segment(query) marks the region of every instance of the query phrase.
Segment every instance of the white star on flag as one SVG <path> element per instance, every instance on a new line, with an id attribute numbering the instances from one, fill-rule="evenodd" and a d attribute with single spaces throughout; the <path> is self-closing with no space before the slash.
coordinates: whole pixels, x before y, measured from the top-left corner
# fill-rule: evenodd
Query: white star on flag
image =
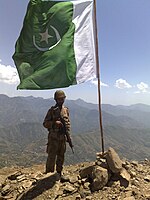
<path id="1" fill-rule="evenodd" d="M 52 38 L 52 36 L 48 34 L 48 27 L 44 33 L 40 33 L 40 34 L 42 38 L 41 37 L 41 42 L 44 41 L 48 44 L 48 40 L 51 36 Z"/>

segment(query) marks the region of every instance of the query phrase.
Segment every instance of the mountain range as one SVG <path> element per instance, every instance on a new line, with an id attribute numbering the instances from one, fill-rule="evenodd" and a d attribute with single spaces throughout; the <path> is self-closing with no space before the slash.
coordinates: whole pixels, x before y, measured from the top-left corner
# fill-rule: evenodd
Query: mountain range
<path id="1" fill-rule="evenodd" d="M 27 97 L 9 97 L 0 93 L 0 167 L 15 165 L 31 166 L 31 165 L 45 162 L 47 156 L 45 152 L 47 140 L 47 130 L 42 125 L 45 115 L 50 107 L 55 104 L 53 99 L 36 98 L 31 96 Z M 127 106 L 123 106 L 121 105 L 115 106 L 107 104 L 102 104 L 102 117 L 104 137 L 104 143 L 105 149 L 111 146 L 117 150 L 120 156 L 134 160 L 142 160 L 142 159 L 150 156 L 150 105 L 138 104 Z M 71 164 L 79 162 L 90 161 L 95 159 L 95 152 L 101 151 L 101 134 L 99 128 L 99 113 L 97 104 L 88 103 L 80 99 L 75 100 L 66 100 L 65 104 L 70 110 L 71 127 L 71 132 L 74 145 L 75 154 L 73 155 L 69 147 L 67 148 L 66 159 L 66 164 Z"/>

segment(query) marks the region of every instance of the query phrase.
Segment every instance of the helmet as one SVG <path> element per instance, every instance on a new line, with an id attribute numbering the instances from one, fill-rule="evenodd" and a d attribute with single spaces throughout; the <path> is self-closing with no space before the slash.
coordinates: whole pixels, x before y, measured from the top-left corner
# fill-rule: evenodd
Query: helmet
<path id="1" fill-rule="evenodd" d="M 54 98 L 55 100 L 59 98 L 65 98 L 66 97 L 65 94 L 62 90 L 57 90 L 54 95 Z"/>

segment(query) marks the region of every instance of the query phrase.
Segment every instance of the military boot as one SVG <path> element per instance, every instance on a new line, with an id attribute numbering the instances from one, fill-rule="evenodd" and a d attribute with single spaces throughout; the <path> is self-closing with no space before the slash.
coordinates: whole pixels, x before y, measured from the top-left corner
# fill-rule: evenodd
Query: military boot
<path id="1" fill-rule="evenodd" d="M 61 174 L 57 172 L 55 175 L 56 179 L 56 181 L 62 180 L 61 179 Z"/>

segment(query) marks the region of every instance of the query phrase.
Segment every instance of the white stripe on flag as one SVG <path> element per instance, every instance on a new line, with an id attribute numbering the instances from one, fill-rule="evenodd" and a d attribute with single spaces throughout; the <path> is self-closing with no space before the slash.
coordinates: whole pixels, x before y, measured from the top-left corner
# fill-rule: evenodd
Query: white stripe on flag
<path id="1" fill-rule="evenodd" d="M 77 68 L 76 79 L 77 83 L 80 83 L 96 78 L 96 64 L 95 47 L 93 21 L 93 0 L 77 0 L 72 2 L 74 6 L 73 20 L 73 24 L 74 22 L 76 29 L 75 27 L 74 46 L 75 56 L 77 64 Z"/>

